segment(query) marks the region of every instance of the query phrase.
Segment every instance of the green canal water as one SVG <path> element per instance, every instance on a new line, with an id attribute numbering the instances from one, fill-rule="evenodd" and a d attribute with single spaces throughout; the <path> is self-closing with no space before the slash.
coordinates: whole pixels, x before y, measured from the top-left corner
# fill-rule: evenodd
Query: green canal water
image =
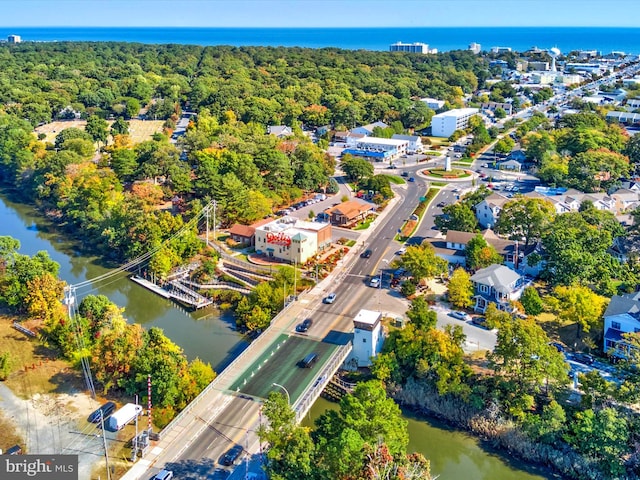
<path id="1" fill-rule="evenodd" d="M 124 309 L 128 320 L 146 327 L 161 327 L 172 341 L 181 346 L 189 359 L 197 357 L 210 363 L 218 371 L 236 357 L 247 345 L 242 336 L 233 329 L 233 318 L 213 309 L 192 313 L 128 280 L 126 274 L 100 282 L 90 282 L 89 287 L 78 290 L 78 297 L 90 294 L 102 294 Z M 439 475 L 439 479 L 470 480 L 540 480 L 551 477 L 534 473 L 532 469 L 520 463 L 513 463 L 486 448 L 475 438 L 434 423 L 414 418 L 409 414 L 404 415 L 409 422 L 410 450 L 420 452 L 431 461 L 432 473 Z M 71 285 L 93 279 L 110 271 L 98 259 L 78 251 L 76 245 L 53 230 L 50 224 L 31 207 L 12 202 L 4 196 L 0 196 L 0 235 L 9 235 L 21 241 L 20 253 L 32 255 L 41 250 L 47 251 L 52 259 L 60 264 L 60 277 Z M 337 408 L 337 405 L 321 398 L 314 405 L 306 421 L 310 423 L 328 408 Z"/>

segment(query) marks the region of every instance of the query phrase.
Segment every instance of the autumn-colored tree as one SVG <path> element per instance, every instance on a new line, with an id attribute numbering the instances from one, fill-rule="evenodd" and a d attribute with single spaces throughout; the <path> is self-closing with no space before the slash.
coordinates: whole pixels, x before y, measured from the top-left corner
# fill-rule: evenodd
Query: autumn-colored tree
<path id="1" fill-rule="evenodd" d="M 448 298 L 452 305 L 453 305 L 457 308 L 469 308 L 473 303 L 473 286 L 468 273 L 462 268 L 457 268 L 453 273 L 449 281 L 448 288 Z"/>
<path id="2" fill-rule="evenodd" d="M 577 335 L 579 339 L 583 331 L 588 333 L 591 329 L 599 326 L 602 320 L 602 316 L 608 303 L 606 298 L 596 294 L 589 287 L 577 285 L 570 286 L 557 286 L 553 291 L 553 295 L 547 297 L 547 302 L 550 306 L 553 312 L 564 322 L 576 323 L 578 326 Z"/>

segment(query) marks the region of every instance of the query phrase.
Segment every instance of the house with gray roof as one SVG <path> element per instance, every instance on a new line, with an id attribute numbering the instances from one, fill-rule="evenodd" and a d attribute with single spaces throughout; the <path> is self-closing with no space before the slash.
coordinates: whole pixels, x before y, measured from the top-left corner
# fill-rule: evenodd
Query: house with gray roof
<path id="1" fill-rule="evenodd" d="M 640 292 L 637 292 L 629 294 L 613 296 L 603 315 L 604 323 L 604 352 L 618 358 L 627 358 L 630 348 L 634 348 L 628 343 L 622 335 L 626 333 L 636 333 L 640 332 Z"/>
<path id="2" fill-rule="evenodd" d="M 373 123 L 357 127 L 351 130 L 351 133 L 362 134 L 365 136 L 372 136 L 374 127 L 387 128 L 388 126 L 386 123 L 379 121 Z"/>
<path id="3" fill-rule="evenodd" d="M 495 303 L 499 310 L 512 311 L 511 301 L 519 299 L 522 294 L 525 284 L 523 277 L 515 271 L 510 268 L 503 265 L 494 264 L 486 268 L 478 270 L 471 278 L 475 294 L 474 298 L 475 302 L 474 310 L 483 314 L 490 303 Z"/>
<path id="4" fill-rule="evenodd" d="M 422 140 L 420 136 L 409 135 L 393 134 L 391 138 L 398 140 L 404 140 L 409 142 L 407 148 L 408 153 L 421 152 L 423 148 Z"/>
<path id="5" fill-rule="evenodd" d="M 267 127 L 267 134 L 274 135 L 279 138 L 284 138 L 293 135 L 293 131 L 291 127 L 284 125 L 271 125 Z"/>

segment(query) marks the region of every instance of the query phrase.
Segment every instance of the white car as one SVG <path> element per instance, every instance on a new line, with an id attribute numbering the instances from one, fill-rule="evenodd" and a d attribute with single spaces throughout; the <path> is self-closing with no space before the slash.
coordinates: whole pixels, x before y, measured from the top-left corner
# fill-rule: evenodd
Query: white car
<path id="1" fill-rule="evenodd" d="M 336 297 L 336 293 L 331 293 L 326 297 L 324 298 L 323 302 L 327 304 L 331 304 L 335 301 Z"/>
<path id="2" fill-rule="evenodd" d="M 452 311 L 450 315 L 454 318 L 465 321 L 470 320 L 470 316 L 466 313 L 461 311 Z"/>
<path id="3" fill-rule="evenodd" d="M 396 255 L 403 255 L 405 254 L 407 249 L 405 248 L 407 247 L 403 247 L 399 249 L 396 253 Z"/>
<path id="4" fill-rule="evenodd" d="M 369 281 L 369 286 L 375 288 L 379 288 L 381 283 L 380 280 L 380 278 L 376 276 L 376 277 L 371 278 L 370 283 Z"/>

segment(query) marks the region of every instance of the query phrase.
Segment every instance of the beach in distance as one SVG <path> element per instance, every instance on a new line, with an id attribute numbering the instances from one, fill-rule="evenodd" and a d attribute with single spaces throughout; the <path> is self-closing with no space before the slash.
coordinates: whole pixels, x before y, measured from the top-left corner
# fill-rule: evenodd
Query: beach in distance
<path id="1" fill-rule="evenodd" d="M 360 49 L 384 51 L 389 49 L 390 44 L 400 41 L 406 43 L 421 42 L 441 51 L 467 49 L 470 43 L 479 43 L 484 51 L 496 46 L 510 47 L 516 51 L 525 51 L 534 46 L 541 48 L 557 47 L 563 52 L 574 50 L 596 50 L 605 54 L 613 51 L 640 54 L 640 28 L 588 27 L 487 27 L 351 28 L 218 28 L 132 27 L 0 27 L 0 39 L 12 34 L 20 35 L 24 41 L 109 41 L 160 44 L 168 43 L 202 45 L 261 46 L 275 46 L 316 48 L 333 47 L 356 50 Z"/>

